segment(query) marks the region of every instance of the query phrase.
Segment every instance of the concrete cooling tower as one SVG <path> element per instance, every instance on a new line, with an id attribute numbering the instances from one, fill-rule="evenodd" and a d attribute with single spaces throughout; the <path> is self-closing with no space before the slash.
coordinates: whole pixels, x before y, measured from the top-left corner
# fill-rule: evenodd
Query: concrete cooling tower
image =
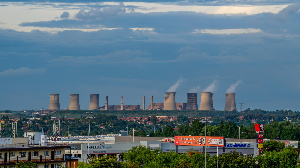
<path id="1" fill-rule="evenodd" d="M 49 110 L 60 110 L 59 95 L 60 94 L 50 94 L 50 101 Z"/>
<path id="2" fill-rule="evenodd" d="M 225 106 L 224 111 L 230 111 L 237 110 L 236 107 L 235 97 L 235 93 L 225 93 L 226 98 L 225 102 Z"/>
<path id="3" fill-rule="evenodd" d="M 99 109 L 99 94 L 90 94 L 90 101 L 89 110 L 92 110 Z"/>
<path id="4" fill-rule="evenodd" d="M 187 105 L 186 110 L 198 110 L 197 97 L 197 93 L 187 93 Z"/>
<path id="5" fill-rule="evenodd" d="M 69 110 L 80 110 L 79 99 L 79 94 L 70 94 L 70 101 Z"/>
<path id="6" fill-rule="evenodd" d="M 176 110 L 175 94 L 177 92 L 165 92 L 165 97 L 164 106 L 164 110 Z"/>
<path id="7" fill-rule="evenodd" d="M 200 106 L 199 110 L 213 110 L 213 93 L 209 92 L 201 92 L 201 99 Z"/>

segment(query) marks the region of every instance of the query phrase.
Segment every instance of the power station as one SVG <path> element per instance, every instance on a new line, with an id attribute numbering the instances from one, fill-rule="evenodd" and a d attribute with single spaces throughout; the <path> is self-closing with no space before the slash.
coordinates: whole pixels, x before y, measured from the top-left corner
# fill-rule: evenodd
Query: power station
<path id="1" fill-rule="evenodd" d="M 165 98 L 164 105 L 164 110 L 176 110 L 175 94 L 177 92 L 165 92 L 165 95 L 164 100 Z"/>
<path id="2" fill-rule="evenodd" d="M 69 110 L 80 110 L 79 99 L 79 94 L 70 94 L 70 101 Z"/>
<path id="3" fill-rule="evenodd" d="M 163 103 L 154 103 L 152 95 L 150 99 L 150 104 L 147 109 L 150 110 L 186 110 L 193 111 L 198 110 L 197 97 L 197 93 L 187 93 L 187 103 L 176 103 L 175 96 L 176 92 L 165 92 L 164 101 Z M 143 98 L 142 109 L 140 107 L 140 105 L 124 105 L 124 100 L 122 95 L 121 97 L 121 105 L 108 105 L 108 96 L 105 97 L 105 105 L 100 107 L 99 104 L 99 94 L 90 94 L 90 102 L 88 110 L 140 110 L 146 110 L 145 99 L 144 95 Z M 199 110 L 203 110 L 208 111 L 214 110 L 213 105 L 213 92 L 201 92 L 200 106 Z M 225 106 L 224 111 L 232 111 L 237 110 L 236 106 L 235 97 L 235 93 L 225 93 Z M 50 94 L 50 99 L 49 110 L 51 111 L 60 110 L 59 94 Z M 79 94 L 70 94 L 70 99 L 69 110 L 80 110 L 79 99 Z"/>
<path id="4" fill-rule="evenodd" d="M 49 110 L 60 110 L 59 95 L 60 94 L 50 94 L 50 101 Z"/>
<path id="5" fill-rule="evenodd" d="M 187 93 L 187 103 L 186 110 L 198 110 L 197 97 L 197 93 Z"/>
<path id="6" fill-rule="evenodd" d="M 89 110 L 92 110 L 99 109 L 99 94 L 90 94 L 90 101 Z"/>
<path id="7" fill-rule="evenodd" d="M 237 110 L 236 107 L 235 97 L 235 93 L 225 93 L 225 106 L 224 111 L 232 111 Z"/>
<path id="8" fill-rule="evenodd" d="M 210 111 L 208 110 L 213 110 L 213 93 L 209 92 L 201 92 L 201 99 L 200 106 L 199 110 L 205 110 Z"/>

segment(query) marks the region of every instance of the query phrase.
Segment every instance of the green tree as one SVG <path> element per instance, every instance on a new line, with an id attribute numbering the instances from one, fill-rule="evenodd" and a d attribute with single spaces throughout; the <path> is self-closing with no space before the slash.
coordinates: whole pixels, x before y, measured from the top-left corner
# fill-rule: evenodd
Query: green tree
<path id="1" fill-rule="evenodd" d="M 266 151 L 274 151 L 278 152 L 284 149 L 285 145 L 284 143 L 276 141 L 277 140 L 272 140 L 268 141 L 265 141 L 263 144 L 263 148 L 264 146 L 263 150 Z"/>

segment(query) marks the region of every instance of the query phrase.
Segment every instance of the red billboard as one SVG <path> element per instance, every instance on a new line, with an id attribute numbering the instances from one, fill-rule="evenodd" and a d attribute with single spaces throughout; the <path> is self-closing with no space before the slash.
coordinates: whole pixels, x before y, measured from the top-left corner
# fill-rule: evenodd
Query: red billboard
<path id="1" fill-rule="evenodd" d="M 264 131 L 264 124 L 255 124 L 255 127 L 256 133 L 263 133 Z"/>
<path id="2" fill-rule="evenodd" d="M 263 139 L 258 139 L 258 143 L 261 144 L 259 143 L 263 143 Z"/>
<path id="3" fill-rule="evenodd" d="M 175 136 L 175 145 L 192 146 L 205 146 L 205 142 L 206 144 L 206 146 L 215 146 L 224 147 L 224 137 L 208 136 L 207 137 L 206 136 L 207 140 L 205 140 L 205 136 Z"/>
<path id="4" fill-rule="evenodd" d="M 263 134 L 258 134 L 258 139 L 262 139 L 263 138 Z"/>

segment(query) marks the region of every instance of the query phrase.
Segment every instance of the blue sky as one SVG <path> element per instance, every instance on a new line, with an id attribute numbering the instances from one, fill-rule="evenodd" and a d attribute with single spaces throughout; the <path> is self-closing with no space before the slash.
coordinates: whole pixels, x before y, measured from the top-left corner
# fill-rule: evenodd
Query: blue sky
<path id="1" fill-rule="evenodd" d="M 229 86 L 240 80 L 243 81 L 236 87 L 236 103 L 244 102 L 244 108 L 272 110 L 283 109 L 300 110 L 300 80 L 298 75 L 300 68 L 300 5 L 294 1 L 272 0 L 198 1 L 176 1 L 110 2 L 78 1 L 54 2 L 46 2 L 42 1 L 28 2 L 0 2 L 0 25 L 0 110 L 10 109 L 15 110 L 49 108 L 49 93 L 60 93 L 61 108 L 68 108 L 69 102 L 69 93 L 80 93 L 80 104 L 82 109 L 87 109 L 89 104 L 89 93 L 100 93 L 100 104 L 103 105 L 105 96 L 109 96 L 109 104 L 120 104 L 120 97 L 124 96 L 124 104 L 142 104 L 142 96 L 146 96 L 146 103 L 150 103 L 150 96 L 154 95 L 154 102 L 163 102 L 164 93 L 182 77 L 182 81 L 176 91 L 176 102 L 186 102 L 186 93 L 196 86 L 199 93 L 215 81 L 214 96 L 214 107 L 218 110 L 224 109 L 225 99 L 225 93 Z"/>

